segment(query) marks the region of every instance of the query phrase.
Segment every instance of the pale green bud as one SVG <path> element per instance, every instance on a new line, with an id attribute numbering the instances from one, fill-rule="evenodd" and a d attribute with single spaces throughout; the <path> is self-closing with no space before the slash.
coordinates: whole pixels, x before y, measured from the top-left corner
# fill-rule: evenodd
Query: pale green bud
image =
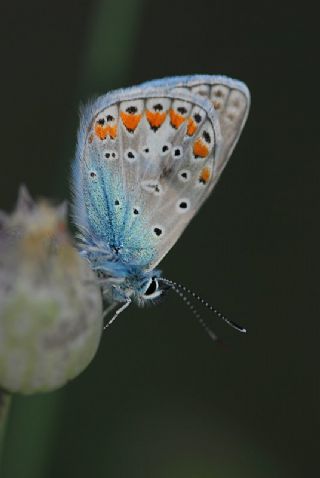
<path id="1" fill-rule="evenodd" d="M 102 301 L 99 287 L 95 277 L 88 264 L 74 248 L 66 227 L 66 212 L 63 206 L 55 208 L 46 202 L 34 203 L 23 186 L 20 191 L 16 209 L 12 215 L 1 213 L 0 220 L 0 387 L 11 392 L 30 393 L 54 390 L 76 376 L 89 364 L 96 352 L 103 328 L 102 319 Z"/>

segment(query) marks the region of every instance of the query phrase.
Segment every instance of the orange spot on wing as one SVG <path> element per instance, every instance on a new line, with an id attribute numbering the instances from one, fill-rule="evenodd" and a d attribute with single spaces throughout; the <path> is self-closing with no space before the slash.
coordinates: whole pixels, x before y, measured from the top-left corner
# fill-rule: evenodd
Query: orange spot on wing
<path id="1" fill-rule="evenodd" d="M 192 118 L 189 118 L 187 129 L 187 134 L 190 136 L 192 136 L 195 132 L 197 128 L 197 126 L 195 122 L 194 122 Z"/>
<path id="2" fill-rule="evenodd" d="M 95 132 L 98 137 L 102 140 L 106 139 L 107 136 L 111 136 L 109 137 L 114 140 L 117 135 L 117 125 L 112 126 L 108 125 L 104 126 L 105 125 L 96 124 L 95 127 Z"/>
<path id="3" fill-rule="evenodd" d="M 172 126 L 176 129 L 178 129 L 181 124 L 185 121 L 185 117 L 177 113 L 173 110 L 170 110 L 170 121 Z"/>
<path id="4" fill-rule="evenodd" d="M 113 125 L 115 126 L 108 126 L 107 129 L 108 129 L 107 134 L 112 138 L 110 139 L 115 139 L 117 135 L 117 125 Z"/>
<path id="5" fill-rule="evenodd" d="M 201 138 L 198 138 L 194 143 L 193 147 L 193 151 L 194 155 L 197 159 L 199 157 L 203 158 L 207 156 L 209 152 L 209 148 L 204 144 Z"/>
<path id="6" fill-rule="evenodd" d="M 211 176 L 211 169 L 208 167 L 204 167 L 201 172 L 200 174 L 199 181 L 205 184 L 207 183 Z"/>
<path id="7" fill-rule="evenodd" d="M 106 127 L 102 125 L 98 124 L 96 124 L 95 127 L 95 132 L 98 137 L 102 140 L 106 138 L 107 135 L 106 131 Z"/>
<path id="8" fill-rule="evenodd" d="M 120 113 L 122 121 L 128 131 L 133 132 L 137 127 L 141 119 L 141 115 L 139 114 L 130 114 L 123 112 Z"/>
<path id="9" fill-rule="evenodd" d="M 161 112 L 163 113 L 158 112 L 154 112 L 147 110 L 146 112 L 146 116 L 149 123 L 152 128 L 156 128 L 157 129 L 161 126 L 164 121 L 166 117 L 166 112 Z"/>

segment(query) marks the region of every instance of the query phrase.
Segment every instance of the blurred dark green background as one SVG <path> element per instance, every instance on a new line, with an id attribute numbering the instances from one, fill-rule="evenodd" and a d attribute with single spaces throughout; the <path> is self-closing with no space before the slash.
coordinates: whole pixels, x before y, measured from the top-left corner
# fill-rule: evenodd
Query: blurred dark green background
<path id="1" fill-rule="evenodd" d="M 0 3 L 1 38 L 1 141 L 0 208 L 12 209 L 20 182 L 26 183 L 33 195 L 61 200 L 68 196 L 69 168 L 74 149 L 80 102 L 110 89 L 168 75 L 196 73 L 222 73 L 246 81 L 252 93 L 252 107 L 247 126 L 215 192 L 161 266 L 167 277 L 188 285 L 222 309 L 227 315 L 248 327 L 249 333 L 244 337 L 205 316 L 228 346 L 222 349 L 211 342 L 178 297 L 171 293 L 158 307 L 142 309 L 130 307 L 104 336 L 94 363 L 77 379 L 56 394 L 14 399 L 1 478 L 107 477 L 112 478 L 229 478 L 300 477 L 317 475 L 319 448 L 319 380 L 318 217 L 316 206 L 319 193 L 319 117 L 317 72 L 319 55 L 317 15 L 299 2 L 263 2 L 164 0 L 157 2 L 142 0 L 20 1 Z"/>

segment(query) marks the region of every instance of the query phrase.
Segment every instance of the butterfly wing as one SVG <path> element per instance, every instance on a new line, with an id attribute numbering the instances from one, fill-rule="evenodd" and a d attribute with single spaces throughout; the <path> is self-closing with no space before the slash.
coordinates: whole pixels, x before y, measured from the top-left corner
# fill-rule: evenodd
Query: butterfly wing
<path id="1" fill-rule="evenodd" d="M 86 231 L 96 240 L 119 252 L 119 256 L 123 262 L 136 265 L 147 270 L 154 268 L 173 245 L 211 191 L 222 169 L 220 161 L 221 141 L 219 118 L 210 100 L 192 91 L 193 85 L 185 87 L 169 81 L 169 85 L 152 83 L 111 93 L 100 98 L 86 109 L 83 115 L 78 140 L 77 156 L 74 164 L 73 185 L 75 194 L 74 213 L 76 220 L 82 231 Z"/>

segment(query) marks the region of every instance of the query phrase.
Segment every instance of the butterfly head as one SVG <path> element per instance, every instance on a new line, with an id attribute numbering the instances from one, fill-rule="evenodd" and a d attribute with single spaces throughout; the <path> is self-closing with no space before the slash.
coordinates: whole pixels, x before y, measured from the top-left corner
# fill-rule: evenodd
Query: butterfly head
<path id="1" fill-rule="evenodd" d="M 167 285 L 162 283 L 160 279 L 160 271 L 156 270 L 149 271 L 138 274 L 130 274 L 122 283 L 113 285 L 113 300 L 126 300 L 130 298 L 135 301 L 138 305 L 144 305 L 156 301 L 163 294 L 164 290 L 168 288 Z"/>
<path id="2" fill-rule="evenodd" d="M 143 305 L 159 298 L 165 290 L 169 288 L 167 284 L 161 281 L 161 271 L 156 269 L 148 270 L 134 264 L 130 264 L 122 260 L 119 251 L 116 252 L 109 247 L 92 238 L 87 238 L 85 233 L 80 236 L 78 245 L 81 255 L 88 260 L 92 268 L 96 273 L 99 280 L 103 295 L 109 302 L 119 302 L 134 301 L 139 305 Z"/>

